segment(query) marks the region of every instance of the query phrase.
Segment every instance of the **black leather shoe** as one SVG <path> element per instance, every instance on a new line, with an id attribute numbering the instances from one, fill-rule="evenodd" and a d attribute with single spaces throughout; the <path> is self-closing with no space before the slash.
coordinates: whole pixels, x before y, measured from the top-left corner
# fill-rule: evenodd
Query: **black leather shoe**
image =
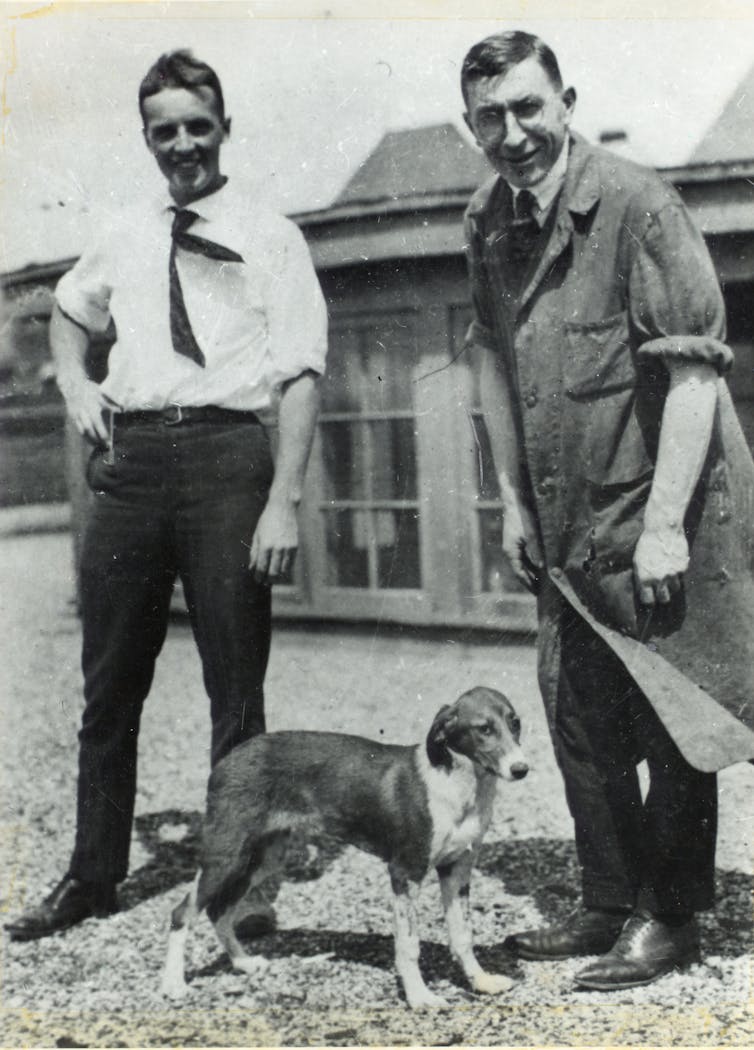
<path id="1" fill-rule="evenodd" d="M 41 904 L 5 925 L 10 934 L 12 940 L 23 941 L 40 938 L 68 928 L 89 917 L 104 917 L 117 911 L 117 899 L 114 884 L 103 885 L 84 882 L 67 875 Z"/>
<path id="2" fill-rule="evenodd" d="M 670 926 L 646 912 L 638 911 L 627 921 L 621 934 L 610 951 L 574 976 L 576 983 L 583 988 L 599 990 L 618 990 L 649 984 L 665 974 L 700 960 L 697 924 L 694 918 L 678 926 Z"/>
<path id="3" fill-rule="evenodd" d="M 504 942 L 503 946 L 523 959 L 544 961 L 599 954 L 609 951 L 617 939 L 626 920 L 626 914 L 592 909 L 580 909 L 559 925 L 510 935 Z"/>

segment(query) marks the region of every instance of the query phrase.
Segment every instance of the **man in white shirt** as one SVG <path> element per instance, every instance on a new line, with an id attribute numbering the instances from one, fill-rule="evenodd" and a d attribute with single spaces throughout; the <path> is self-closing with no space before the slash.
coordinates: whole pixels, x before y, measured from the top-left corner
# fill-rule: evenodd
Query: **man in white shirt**
<path id="1" fill-rule="evenodd" d="M 168 192 L 162 202 L 141 202 L 91 247 L 58 285 L 49 335 L 66 406 L 79 431 L 94 444 L 87 475 L 95 498 L 80 561 L 85 709 L 81 726 L 76 841 L 68 874 L 42 903 L 7 926 L 14 940 L 34 939 L 117 909 L 115 885 L 126 877 L 136 784 L 136 747 L 140 715 L 166 631 L 175 576 L 181 578 L 211 706 L 213 766 L 240 742 L 265 729 L 263 687 L 270 642 L 270 586 L 291 568 L 298 541 L 296 512 L 318 414 L 318 379 L 324 371 L 327 323 L 325 306 L 304 239 L 293 222 L 257 207 L 221 174 L 220 153 L 231 128 L 215 71 L 183 50 L 161 56 L 145 77 L 138 92 L 145 141 L 166 180 Z M 90 334 L 104 331 L 113 320 L 118 335 L 101 386 L 87 379 L 84 362 Z M 274 467 L 265 423 L 278 419 L 279 441 Z"/>

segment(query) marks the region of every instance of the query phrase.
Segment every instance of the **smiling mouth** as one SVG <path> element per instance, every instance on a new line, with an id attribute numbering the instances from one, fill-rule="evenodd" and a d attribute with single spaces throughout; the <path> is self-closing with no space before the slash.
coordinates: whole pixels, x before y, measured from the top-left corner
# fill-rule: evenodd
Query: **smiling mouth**
<path id="1" fill-rule="evenodd" d="M 536 149 L 528 153 L 518 156 L 511 157 L 509 156 L 504 156 L 504 161 L 508 164 L 515 167 L 523 167 L 537 156 L 538 150 Z"/>

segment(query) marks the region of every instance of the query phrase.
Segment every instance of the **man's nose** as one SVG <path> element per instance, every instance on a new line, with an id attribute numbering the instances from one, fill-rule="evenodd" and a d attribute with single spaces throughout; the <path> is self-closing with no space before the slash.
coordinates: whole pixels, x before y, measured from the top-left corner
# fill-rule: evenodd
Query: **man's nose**
<path id="1" fill-rule="evenodd" d="M 508 111 L 505 115 L 502 141 L 505 143 L 506 147 L 515 147 L 521 144 L 526 138 L 526 133 L 521 127 L 515 114 Z"/>
<path id="2" fill-rule="evenodd" d="M 173 146 L 175 151 L 187 153 L 193 151 L 194 147 L 194 139 L 188 132 L 186 128 L 181 126 L 177 130 Z"/>

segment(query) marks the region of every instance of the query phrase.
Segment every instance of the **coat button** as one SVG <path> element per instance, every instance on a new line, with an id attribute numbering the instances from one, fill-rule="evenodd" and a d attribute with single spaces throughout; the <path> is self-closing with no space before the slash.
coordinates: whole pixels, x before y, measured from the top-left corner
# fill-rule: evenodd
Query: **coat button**
<path id="1" fill-rule="evenodd" d="M 555 489 L 555 483 L 553 477 L 547 476 L 540 480 L 537 487 L 541 495 L 548 495 Z"/>
<path id="2" fill-rule="evenodd" d="M 538 402 L 537 392 L 533 391 L 527 395 L 525 399 L 525 403 L 527 407 L 531 408 L 535 407 Z"/>

